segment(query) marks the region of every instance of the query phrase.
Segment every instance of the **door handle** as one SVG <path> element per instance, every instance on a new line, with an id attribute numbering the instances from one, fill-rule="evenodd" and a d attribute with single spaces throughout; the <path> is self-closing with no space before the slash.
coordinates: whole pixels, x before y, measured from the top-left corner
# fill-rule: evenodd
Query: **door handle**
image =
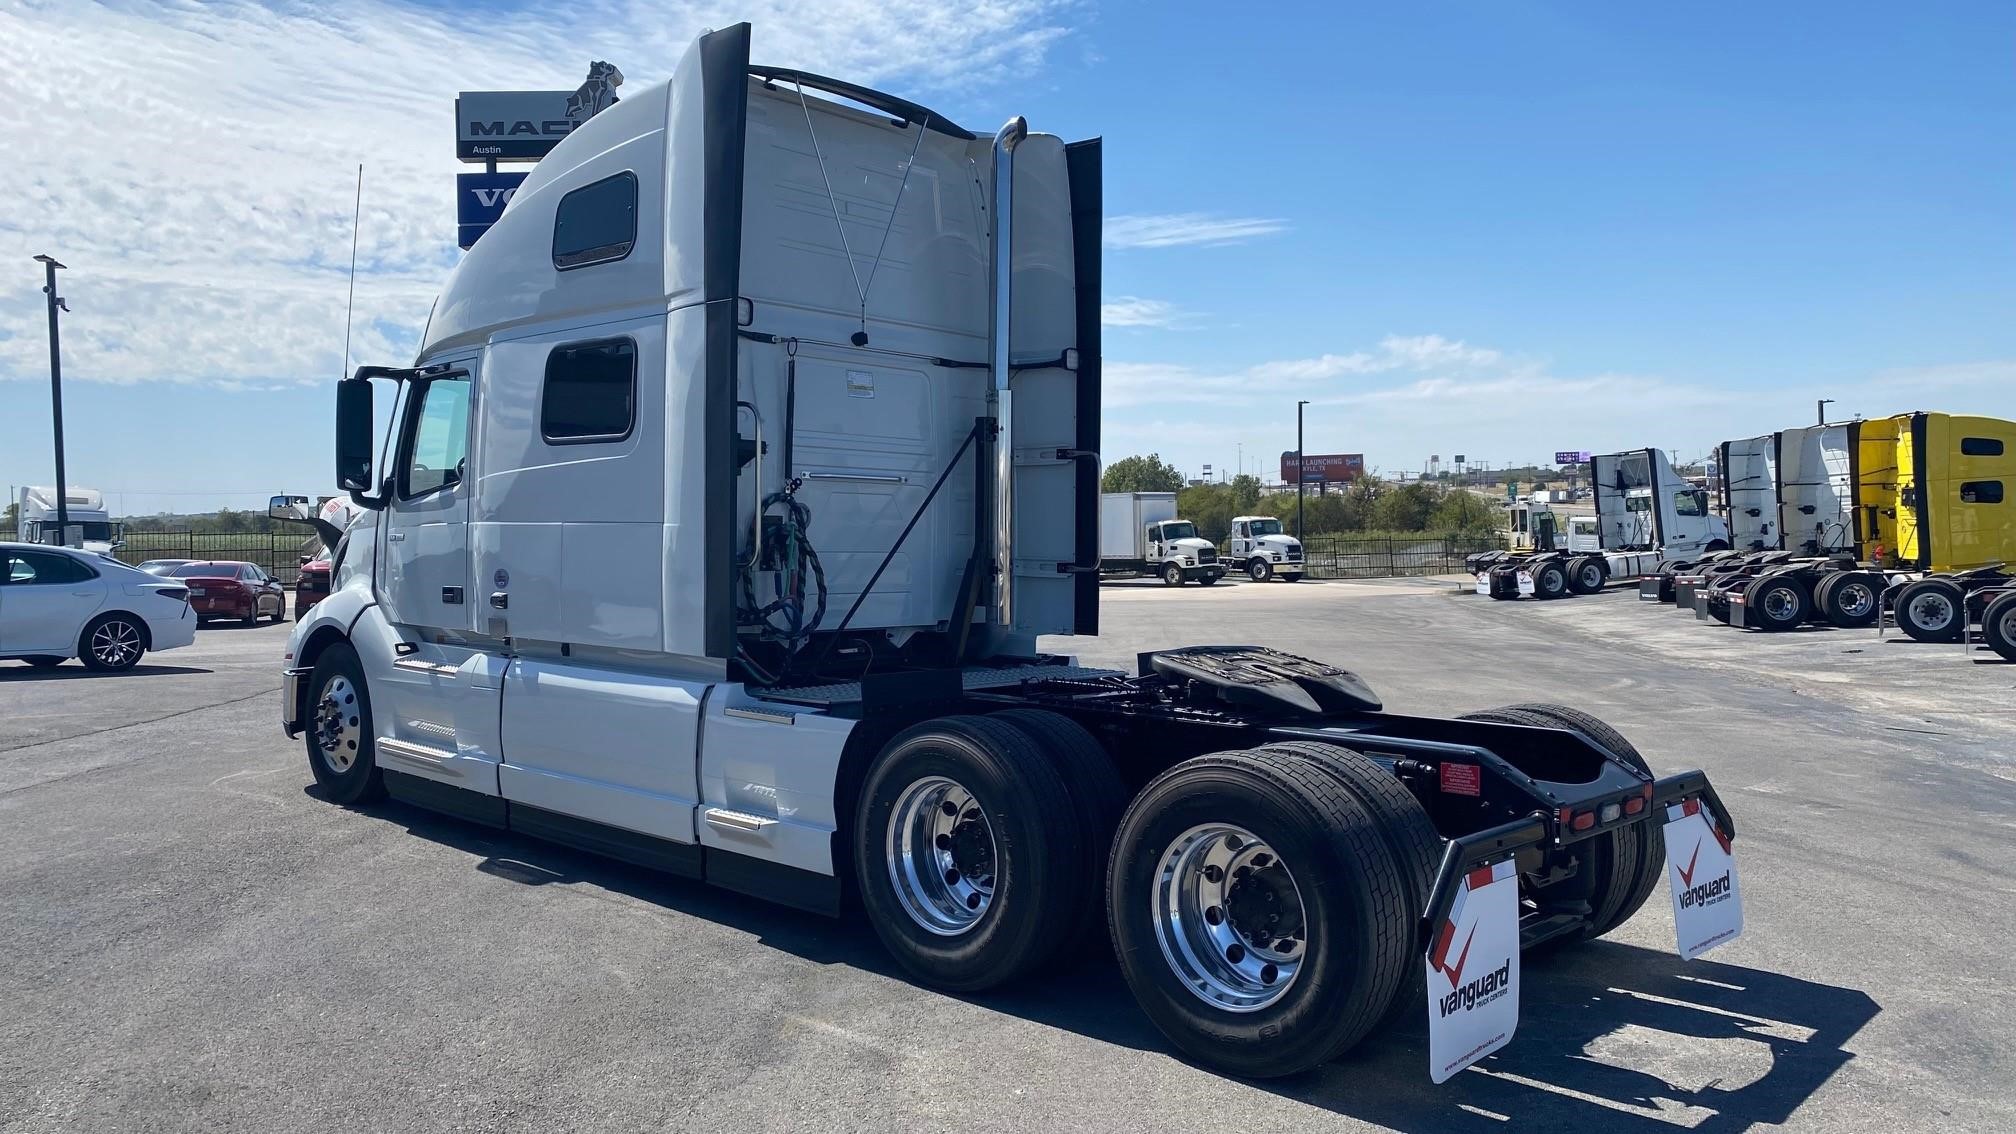
<path id="1" fill-rule="evenodd" d="M 497 591 L 492 593 L 489 597 L 489 603 L 491 607 L 501 610 L 508 609 L 508 593 L 501 591 Z"/>

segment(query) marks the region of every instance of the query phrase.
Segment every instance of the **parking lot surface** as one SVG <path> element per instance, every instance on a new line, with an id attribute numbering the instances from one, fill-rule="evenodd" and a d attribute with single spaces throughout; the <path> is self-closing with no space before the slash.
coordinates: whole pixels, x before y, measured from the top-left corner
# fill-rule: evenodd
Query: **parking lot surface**
<path id="1" fill-rule="evenodd" d="M 123 676 L 0 666 L 0 1130 L 1064 1130 L 1737 1131 L 1768 1123 L 1802 1131 L 2016 1130 L 2016 1010 L 2011 1007 L 2016 791 L 2016 666 L 1973 666 L 1953 648 L 1879 644 L 1873 631 L 1760 635 L 1707 626 L 1624 592 L 1552 603 L 1494 603 L 1432 580 L 1377 583 L 1106 587 L 1101 638 L 1056 644 L 1093 663 L 1130 667 L 1138 650 L 1208 642 L 1262 643 L 1355 668 L 1399 711 L 1450 714 L 1536 699 L 1587 707 L 1622 729 L 1661 772 L 1703 766 L 1736 816 L 1748 934 L 1697 963 L 1675 959 L 1664 889 L 1612 938 L 1526 961 L 1520 1030 L 1510 1047 L 1439 1088 L 1429 1083 L 1419 1014 L 1309 1077 L 1267 1084 L 1239 1083 L 1184 1064 L 1135 1009 L 1100 941 L 1086 941 L 1074 968 L 1003 993 L 950 997 L 906 983 L 859 919 L 826 920 L 394 805 L 351 811 L 317 800 L 301 749 L 277 731 L 277 666 L 287 627 L 217 628 Z"/>

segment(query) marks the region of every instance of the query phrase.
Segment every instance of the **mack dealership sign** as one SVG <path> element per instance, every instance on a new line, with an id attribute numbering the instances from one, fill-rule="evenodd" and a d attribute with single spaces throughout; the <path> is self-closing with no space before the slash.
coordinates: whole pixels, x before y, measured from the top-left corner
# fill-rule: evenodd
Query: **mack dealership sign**
<path id="1" fill-rule="evenodd" d="M 1362 454 L 1310 454 L 1302 456 L 1299 469 L 1295 451 L 1286 451 L 1281 454 L 1281 478 L 1284 483 L 1336 483 L 1356 480 L 1364 474 L 1364 458 Z"/>
<path id="2" fill-rule="evenodd" d="M 466 250 L 497 220 L 515 192 L 528 174 L 524 171 L 465 173 L 457 175 L 457 204 L 458 246 Z"/>
<path id="3" fill-rule="evenodd" d="M 540 159 L 574 128 L 578 120 L 567 112 L 574 91 L 488 91 L 461 93 L 456 100 L 457 136 L 456 157 L 465 162 L 523 161 Z"/>

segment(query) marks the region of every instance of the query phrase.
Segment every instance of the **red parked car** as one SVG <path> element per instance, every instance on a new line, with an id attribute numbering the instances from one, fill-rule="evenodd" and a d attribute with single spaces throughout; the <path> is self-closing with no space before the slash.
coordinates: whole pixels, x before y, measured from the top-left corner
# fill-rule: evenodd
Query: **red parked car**
<path id="1" fill-rule="evenodd" d="M 286 618 L 286 596 L 282 585 L 255 564 L 235 561 L 214 561 L 184 564 L 170 570 L 169 577 L 187 580 L 190 604 L 198 616 L 199 623 L 222 617 L 232 617 L 252 626 L 262 617 L 271 617 L 276 623 Z"/>
<path id="2" fill-rule="evenodd" d="M 332 573 L 331 557 L 326 554 L 321 557 L 303 560 L 295 581 L 295 620 L 300 620 L 313 606 L 330 593 Z"/>

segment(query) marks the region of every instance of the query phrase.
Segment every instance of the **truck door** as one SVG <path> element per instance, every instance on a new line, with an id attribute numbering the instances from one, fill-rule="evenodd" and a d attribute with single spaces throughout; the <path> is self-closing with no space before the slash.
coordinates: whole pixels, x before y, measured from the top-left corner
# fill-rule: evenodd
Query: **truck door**
<path id="1" fill-rule="evenodd" d="M 1234 557 L 1243 557 L 1251 550 L 1252 545 L 1248 535 L 1248 523 L 1241 521 L 1233 524 L 1231 534 L 1231 552 Z"/>
<path id="2" fill-rule="evenodd" d="M 389 457 L 389 499 L 380 519 L 374 591 L 389 623 L 390 641 L 370 641 L 372 622 L 360 622 L 358 647 L 370 670 L 381 766 L 386 769 L 486 795 L 498 795 L 498 703 L 505 660 L 496 644 L 472 639 L 468 634 L 471 604 L 467 526 L 475 480 L 470 441 L 476 409 L 472 395 L 476 359 L 457 360 L 449 373 L 409 380 Z"/>
<path id="3" fill-rule="evenodd" d="M 391 497 L 386 512 L 378 595 L 393 623 L 413 628 L 463 630 L 470 627 L 467 526 L 471 488 L 468 464 L 471 412 L 471 374 L 459 372 L 436 378 L 416 380 L 408 393 L 393 469 Z"/>

